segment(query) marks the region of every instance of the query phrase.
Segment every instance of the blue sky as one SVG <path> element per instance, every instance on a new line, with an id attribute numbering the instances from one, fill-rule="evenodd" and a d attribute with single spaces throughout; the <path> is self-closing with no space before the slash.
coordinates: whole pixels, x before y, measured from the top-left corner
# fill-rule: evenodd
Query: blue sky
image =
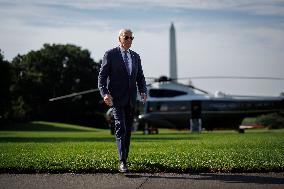
<path id="1" fill-rule="evenodd" d="M 157 77 L 163 75 L 169 75 L 169 28 L 172 21 L 176 30 L 177 47 L 178 77 L 215 76 L 246 76 L 269 77 L 284 77 L 284 0 L 160 0 L 114 0 L 110 1 L 86 0 L 50 0 L 46 1 L 40 0 L 0 0 L 0 47 L 6 59 L 10 60 L 18 54 L 25 54 L 30 51 L 40 49 L 44 43 L 69 43 L 77 45 L 89 50 L 93 58 L 97 61 L 102 58 L 105 51 L 118 45 L 117 35 L 120 28 L 132 28 L 135 38 L 132 49 L 139 53 L 142 59 L 145 77 Z M 210 92 L 221 91 L 229 94 L 252 95 L 259 95 L 263 96 L 270 95 L 277 96 L 284 91 L 284 80 L 248 80 L 226 79 L 196 80 L 192 79 L 193 84 Z"/>

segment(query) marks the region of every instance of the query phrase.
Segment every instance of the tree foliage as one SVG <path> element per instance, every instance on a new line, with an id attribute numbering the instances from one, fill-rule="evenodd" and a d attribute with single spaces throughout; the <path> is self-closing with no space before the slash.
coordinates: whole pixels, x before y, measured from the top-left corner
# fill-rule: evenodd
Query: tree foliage
<path id="1" fill-rule="evenodd" d="M 268 127 L 270 129 L 277 129 L 284 128 L 284 112 L 280 112 L 278 113 L 273 113 L 265 115 L 258 116 L 256 119 L 256 123 L 257 123 L 264 126 Z"/>
<path id="2" fill-rule="evenodd" d="M 10 106 L 10 92 L 9 88 L 11 84 L 11 66 L 8 61 L 5 61 L 4 58 L 4 54 L 3 56 L 1 49 L 0 51 L 0 123 L 7 119 Z"/>
<path id="3" fill-rule="evenodd" d="M 54 121 L 79 122 L 81 121 L 93 124 L 97 115 L 96 112 L 100 112 L 104 107 L 99 103 L 101 98 L 98 94 L 92 94 L 75 97 L 56 102 L 49 102 L 49 99 L 55 97 L 91 89 L 97 88 L 97 81 L 100 64 L 96 63 L 90 56 L 90 52 L 77 46 L 69 44 L 64 45 L 60 44 L 44 44 L 40 50 L 36 51 L 31 51 L 25 55 L 19 55 L 12 60 L 12 64 L 14 72 L 13 82 L 11 86 L 11 90 L 13 95 L 12 117 L 23 120 L 34 120 L 36 119 Z"/>

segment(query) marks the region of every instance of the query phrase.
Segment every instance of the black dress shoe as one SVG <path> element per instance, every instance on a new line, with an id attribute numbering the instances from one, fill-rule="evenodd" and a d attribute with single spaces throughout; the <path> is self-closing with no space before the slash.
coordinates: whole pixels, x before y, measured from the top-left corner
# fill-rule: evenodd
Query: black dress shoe
<path id="1" fill-rule="evenodd" d="M 128 172 L 128 169 L 126 164 L 124 163 L 120 163 L 119 168 L 119 172 L 124 173 Z"/>

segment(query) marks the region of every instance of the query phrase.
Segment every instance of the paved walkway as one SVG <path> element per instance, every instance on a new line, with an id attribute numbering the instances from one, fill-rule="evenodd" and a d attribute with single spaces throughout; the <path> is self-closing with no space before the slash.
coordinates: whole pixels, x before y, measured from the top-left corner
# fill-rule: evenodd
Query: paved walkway
<path id="1" fill-rule="evenodd" d="M 94 188 L 103 189 L 109 189 L 114 188 L 129 189 L 127 188 L 136 189 L 140 188 L 143 189 L 172 189 L 195 188 L 203 189 L 212 188 L 224 189 L 226 188 L 233 189 L 237 188 L 264 189 L 280 189 L 284 189 L 284 173 L 253 173 L 219 174 L 215 173 L 185 174 L 155 173 L 157 174 L 132 173 L 126 174 L 0 174 L 0 189 L 57 189 L 96 189 Z"/>

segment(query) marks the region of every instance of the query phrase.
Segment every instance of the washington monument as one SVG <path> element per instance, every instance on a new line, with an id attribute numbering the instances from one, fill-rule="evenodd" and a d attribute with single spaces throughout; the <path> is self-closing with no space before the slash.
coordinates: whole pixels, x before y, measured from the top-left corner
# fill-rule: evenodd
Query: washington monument
<path id="1" fill-rule="evenodd" d="M 170 78 L 175 79 L 177 79 L 177 65 L 176 50 L 176 46 L 175 29 L 173 23 L 171 23 L 170 30 L 170 56 L 169 60 L 170 66 Z"/>

